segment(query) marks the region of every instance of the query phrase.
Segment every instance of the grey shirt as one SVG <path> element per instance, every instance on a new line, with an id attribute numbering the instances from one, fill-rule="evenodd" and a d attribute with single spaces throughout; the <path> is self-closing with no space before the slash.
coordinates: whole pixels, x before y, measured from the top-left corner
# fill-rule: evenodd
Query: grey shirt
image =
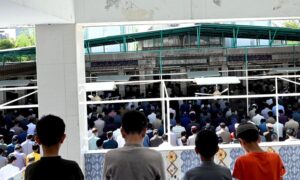
<path id="1" fill-rule="evenodd" d="M 131 180 L 165 180 L 165 174 L 163 161 L 162 157 L 160 153 L 154 150 L 145 148 L 138 144 L 125 144 L 125 146 L 121 148 L 113 150 L 108 151 L 105 156 L 104 168 L 103 177 L 104 180 L 122 180 L 126 179 Z"/>
<path id="2" fill-rule="evenodd" d="M 232 180 L 232 178 L 230 170 L 227 168 L 216 164 L 212 161 L 203 161 L 199 167 L 196 167 L 187 171 L 183 179 L 186 180 Z"/>

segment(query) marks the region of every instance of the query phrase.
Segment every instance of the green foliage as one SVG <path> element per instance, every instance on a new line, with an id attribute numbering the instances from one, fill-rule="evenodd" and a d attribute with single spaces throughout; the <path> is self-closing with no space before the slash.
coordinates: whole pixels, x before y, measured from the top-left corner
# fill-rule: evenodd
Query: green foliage
<path id="1" fill-rule="evenodd" d="M 300 25 L 299 21 L 295 21 L 289 20 L 291 21 L 287 21 L 283 23 L 284 27 L 292 28 L 295 29 L 299 29 L 300 27 Z"/>
<path id="2" fill-rule="evenodd" d="M 284 27 L 295 29 L 299 29 L 300 27 L 300 22 L 295 20 L 289 20 L 291 21 L 287 21 L 283 23 Z M 292 45 L 299 44 L 299 42 L 297 41 L 287 41 L 287 44 Z"/>
<path id="3" fill-rule="evenodd" d="M 35 36 L 30 36 L 23 33 L 16 38 L 15 47 L 23 47 L 34 46 L 35 44 Z"/>
<path id="4" fill-rule="evenodd" d="M 0 49 L 7 49 L 14 48 L 14 44 L 12 40 L 6 39 L 0 39 Z"/>

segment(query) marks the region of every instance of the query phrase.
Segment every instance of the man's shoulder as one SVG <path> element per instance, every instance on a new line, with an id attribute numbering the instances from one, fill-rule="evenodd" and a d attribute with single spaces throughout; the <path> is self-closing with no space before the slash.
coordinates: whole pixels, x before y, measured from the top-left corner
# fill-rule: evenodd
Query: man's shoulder
<path id="1" fill-rule="evenodd" d="M 157 156 L 161 156 L 161 155 L 158 151 L 151 149 L 142 147 L 138 147 L 129 149 L 126 147 L 121 147 L 123 148 L 119 148 L 111 150 L 110 150 L 106 153 L 106 157 L 113 157 L 119 154 L 124 154 L 130 152 L 135 152 L 133 153 L 141 152 L 145 154 L 148 154 L 146 155 L 150 157 Z"/>
<path id="2" fill-rule="evenodd" d="M 230 170 L 227 168 L 223 166 L 219 165 L 216 164 L 216 165 L 208 167 L 210 168 L 210 171 L 206 171 L 208 170 L 207 167 L 200 167 L 202 166 L 195 167 L 187 171 L 186 174 L 187 177 L 195 176 L 199 176 L 209 173 L 211 174 L 212 172 L 213 171 L 222 173 L 227 174 L 225 173 L 230 174 Z"/>

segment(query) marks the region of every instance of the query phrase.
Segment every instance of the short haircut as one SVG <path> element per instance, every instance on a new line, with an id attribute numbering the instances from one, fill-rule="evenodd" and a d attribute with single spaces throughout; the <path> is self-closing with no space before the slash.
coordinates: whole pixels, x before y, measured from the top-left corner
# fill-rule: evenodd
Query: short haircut
<path id="1" fill-rule="evenodd" d="M 16 156 L 13 154 L 9 154 L 7 158 L 8 159 L 8 163 L 11 163 L 16 160 Z"/>
<path id="2" fill-rule="evenodd" d="M 163 140 L 166 141 L 168 140 L 168 135 L 167 134 L 163 134 L 162 137 Z"/>
<path id="3" fill-rule="evenodd" d="M 33 137 L 33 135 L 29 134 L 28 134 L 26 138 L 28 139 L 32 139 Z"/>
<path id="4" fill-rule="evenodd" d="M 141 113 L 141 112 L 133 110 L 134 111 L 128 111 L 128 112 L 124 114 L 122 121 L 122 127 L 127 134 L 136 134 L 136 133 L 140 134 L 147 126 L 148 121 L 144 114 Z"/>
<path id="5" fill-rule="evenodd" d="M 58 144 L 63 136 L 65 132 L 65 124 L 63 120 L 60 117 L 52 115 L 46 115 L 41 118 L 36 125 L 37 135 L 41 142 L 41 144 L 47 146 L 47 147 Z"/>
<path id="6" fill-rule="evenodd" d="M 221 122 L 220 125 L 221 128 L 225 128 L 226 126 L 227 125 L 223 122 Z"/>
<path id="7" fill-rule="evenodd" d="M 218 149 L 218 143 L 219 141 L 217 136 L 214 132 L 207 130 L 201 130 L 197 135 L 195 142 L 197 150 L 199 151 L 200 155 L 206 158 L 211 158 L 217 153 Z"/>
<path id="8" fill-rule="evenodd" d="M 282 111 L 284 110 L 280 109 L 277 111 L 281 114 L 284 112 Z"/>
<path id="9" fill-rule="evenodd" d="M 107 133 L 107 137 L 110 138 L 113 136 L 113 132 L 112 131 L 108 131 Z"/>
<path id="10" fill-rule="evenodd" d="M 268 114 L 268 116 L 273 116 L 273 112 L 271 111 L 269 111 Z"/>
<path id="11" fill-rule="evenodd" d="M 294 129 L 290 129 L 290 128 L 286 130 L 286 134 L 289 136 L 293 136 L 294 137 L 295 136 L 295 132 Z"/>
<path id="12" fill-rule="evenodd" d="M 99 139 L 96 141 L 96 145 L 98 148 L 102 146 L 103 144 L 103 140 L 101 139 Z"/>
<path id="13" fill-rule="evenodd" d="M 32 149 L 33 151 L 38 150 L 39 150 L 39 145 L 35 143 L 35 144 L 32 145 Z"/>
<path id="14" fill-rule="evenodd" d="M 247 142 L 247 143 L 256 142 L 259 138 L 259 133 L 258 128 L 254 125 L 250 123 L 243 123 L 245 124 L 240 124 L 237 129 L 236 134 L 237 134 L 237 138 L 239 138 Z"/>

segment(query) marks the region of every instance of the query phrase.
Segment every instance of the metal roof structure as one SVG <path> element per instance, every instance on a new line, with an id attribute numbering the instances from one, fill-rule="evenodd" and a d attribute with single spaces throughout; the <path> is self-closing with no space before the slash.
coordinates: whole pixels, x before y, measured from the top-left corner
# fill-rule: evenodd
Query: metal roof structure
<path id="1" fill-rule="evenodd" d="M 228 24 L 201 24 L 193 26 L 187 27 L 174 28 L 162 30 L 151 31 L 136 33 L 120 35 L 103 37 L 104 38 L 98 38 L 85 40 L 85 47 L 93 47 L 107 45 L 119 44 L 150 39 L 173 36 L 184 35 L 186 34 L 206 36 L 213 37 L 241 38 L 254 39 L 260 39 L 281 40 L 300 41 L 300 29 L 295 29 L 279 27 L 259 26 L 242 25 Z"/>
<path id="2" fill-rule="evenodd" d="M 137 41 L 160 38 L 190 34 L 191 35 L 196 35 L 200 45 L 200 36 L 233 38 L 235 39 L 239 38 L 256 39 L 266 39 L 270 40 L 271 45 L 274 40 L 279 40 L 300 41 L 300 29 L 295 29 L 279 27 L 257 26 L 244 25 L 226 24 L 200 24 L 195 26 L 185 27 L 173 28 L 161 30 L 151 31 L 136 33 L 103 37 L 101 38 L 89 39 L 84 41 L 85 48 L 117 44 L 124 44 Z M 35 47 L 28 47 L 24 48 L 18 48 L 14 49 L 0 50 L 0 60 L 6 56 L 11 56 L 34 55 L 36 51 Z"/>

